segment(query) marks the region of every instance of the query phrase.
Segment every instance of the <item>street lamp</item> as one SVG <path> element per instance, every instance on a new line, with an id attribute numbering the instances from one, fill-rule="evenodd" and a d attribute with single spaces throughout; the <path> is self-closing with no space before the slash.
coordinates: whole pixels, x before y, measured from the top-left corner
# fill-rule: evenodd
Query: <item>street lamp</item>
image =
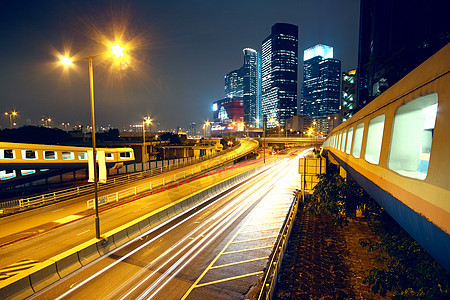
<path id="1" fill-rule="evenodd" d="M 94 193 L 95 199 L 94 203 L 95 211 L 95 220 L 96 238 L 100 240 L 100 224 L 99 220 L 98 199 L 98 182 L 97 159 L 96 141 L 95 134 L 95 118 L 94 95 L 94 88 L 93 65 L 93 59 L 105 55 L 109 53 L 107 52 L 97 55 L 85 57 L 79 59 L 85 59 L 89 61 L 89 71 L 90 93 L 91 114 L 92 136 L 93 159 L 94 161 Z M 117 58 L 124 56 L 124 48 L 117 44 L 115 46 L 111 46 L 110 54 L 114 55 Z M 64 57 L 61 61 L 65 66 L 71 65 L 72 61 L 69 57 Z"/>
<path id="2" fill-rule="evenodd" d="M 17 112 L 16 111 L 12 111 L 10 112 L 5 112 L 4 114 L 5 116 L 9 116 L 10 122 L 10 129 L 12 129 L 13 125 L 14 125 L 16 124 L 12 122 L 12 118 L 16 116 L 17 116 Z"/>
<path id="3" fill-rule="evenodd" d="M 207 131 L 208 125 L 209 127 L 211 123 L 209 122 L 211 121 L 205 121 L 204 126 L 203 124 L 204 134 L 205 139 L 207 136 Z"/>
<path id="4" fill-rule="evenodd" d="M 143 169 L 145 172 L 145 162 L 146 150 L 145 141 L 146 129 L 145 124 L 152 126 L 151 125 L 151 118 L 149 117 L 145 117 L 142 124 L 143 124 L 142 129 L 143 127 L 143 146 L 142 155 Z"/>

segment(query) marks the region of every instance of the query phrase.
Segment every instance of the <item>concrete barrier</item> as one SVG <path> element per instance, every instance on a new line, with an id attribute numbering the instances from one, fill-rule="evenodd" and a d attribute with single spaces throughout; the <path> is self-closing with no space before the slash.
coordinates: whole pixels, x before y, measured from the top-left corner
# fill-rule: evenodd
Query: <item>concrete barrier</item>
<path id="1" fill-rule="evenodd" d="M 88 242 L 84 244 L 87 245 L 79 250 L 78 251 L 78 255 L 80 263 L 84 266 L 86 265 L 100 256 L 99 252 L 98 252 L 96 243 L 90 243 Z"/>
<path id="2" fill-rule="evenodd" d="M 130 240 L 127 234 L 126 228 L 121 230 L 116 232 L 111 235 L 111 236 L 116 247 L 118 247 L 124 244 Z"/>
<path id="3" fill-rule="evenodd" d="M 69 254 L 63 253 L 58 255 L 52 258 L 56 261 L 56 268 L 60 278 L 62 278 L 82 267 L 82 266 L 79 260 L 77 252 L 73 252 Z"/>
<path id="4" fill-rule="evenodd" d="M 30 268 L 29 273 L 31 285 L 34 291 L 37 292 L 41 290 L 60 279 L 55 262 L 50 260 L 47 260 L 39 264 L 34 267 Z"/>
<path id="5" fill-rule="evenodd" d="M 109 252 L 116 248 L 116 246 L 112 237 L 110 237 L 98 241 L 96 242 L 97 250 L 100 255 L 101 256 L 108 253 Z"/>
<path id="6" fill-rule="evenodd" d="M 139 229 L 141 233 L 143 233 L 147 231 L 151 228 L 149 222 L 148 218 L 146 218 L 138 222 Z"/>
<path id="7" fill-rule="evenodd" d="M 32 289 L 29 274 L 28 272 L 24 272 L 24 274 L 19 274 L 5 280 L 1 282 L 0 287 L 0 299 L 23 299 L 30 296 L 34 294 L 34 290 Z"/>
<path id="8" fill-rule="evenodd" d="M 130 240 L 136 237 L 141 234 L 139 229 L 139 225 L 138 222 L 127 227 L 126 232 L 127 230 L 127 234 Z"/>

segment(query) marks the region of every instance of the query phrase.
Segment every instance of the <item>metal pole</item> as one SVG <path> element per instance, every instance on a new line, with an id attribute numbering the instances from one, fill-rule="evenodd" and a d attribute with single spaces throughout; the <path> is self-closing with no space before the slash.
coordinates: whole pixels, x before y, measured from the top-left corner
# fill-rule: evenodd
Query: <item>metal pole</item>
<path id="1" fill-rule="evenodd" d="M 94 192 L 95 200 L 94 204 L 95 210 L 95 222 L 96 238 L 100 240 L 100 224 L 99 220 L 98 199 L 98 180 L 97 161 L 95 129 L 95 120 L 94 97 L 94 93 L 93 70 L 93 58 L 91 55 L 89 58 L 89 68 L 90 90 L 91 109 L 92 129 L 92 145 L 93 149 L 94 167 Z"/>
<path id="2" fill-rule="evenodd" d="M 264 160 L 264 164 L 266 163 L 265 158 L 265 140 L 266 124 L 264 120 L 263 123 L 263 150 Z"/>
<path id="3" fill-rule="evenodd" d="M 143 144 L 142 155 L 143 171 L 145 171 L 145 154 L 146 150 L 145 143 L 145 119 L 143 122 Z"/>

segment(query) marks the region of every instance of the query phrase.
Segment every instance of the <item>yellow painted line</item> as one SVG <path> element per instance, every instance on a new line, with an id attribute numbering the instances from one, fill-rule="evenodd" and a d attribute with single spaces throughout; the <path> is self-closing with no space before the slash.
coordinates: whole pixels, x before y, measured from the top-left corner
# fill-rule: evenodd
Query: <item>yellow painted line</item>
<path id="1" fill-rule="evenodd" d="M 274 227 L 265 229 L 250 231 L 241 232 L 238 234 L 245 234 L 258 232 L 265 231 L 274 230 L 278 230 L 281 228 L 277 227 Z"/>
<path id="2" fill-rule="evenodd" d="M 256 250 L 269 248 L 273 247 L 273 244 L 269 246 L 258 247 L 246 249 L 233 251 L 228 252 L 224 252 L 221 254 L 230 254 L 243 252 Z"/>
<path id="3" fill-rule="evenodd" d="M 248 224 L 245 226 L 257 226 L 270 224 L 277 223 L 278 223 L 282 220 L 274 220 L 274 221 L 262 223 L 258 223 Z"/>
<path id="4" fill-rule="evenodd" d="M 246 277 L 248 277 L 263 274 L 263 271 L 257 271 L 259 272 L 250 273 L 238 276 L 232 277 L 227 278 L 215 281 L 205 283 L 201 284 L 199 284 L 195 287 L 201 287 L 218 283 L 229 281 Z"/>
<path id="5" fill-rule="evenodd" d="M 242 261 L 230 263 L 228 264 L 220 265 L 211 267 L 210 269 L 215 269 L 219 268 L 226 267 L 239 264 L 261 260 L 264 260 L 269 258 L 267 255 L 266 257 L 256 258 Z"/>
<path id="6" fill-rule="evenodd" d="M 69 222 L 83 217 L 84 216 L 76 215 L 71 215 L 64 217 L 56 220 L 52 222 L 63 224 L 63 223 L 67 223 Z"/>
<path id="7" fill-rule="evenodd" d="M 245 240 L 240 241 L 232 242 L 232 244 L 242 243 L 255 241 L 259 240 L 263 240 L 272 238 L 276 238 L 279 236 L 277 235 L 272 235 L 274 236 L 270 236 L 258 238 Z"/>
<path id="8" fill-rule="evenodd" d="M 23 265 L 37 263 L 37 261 L 33 260 L 22 260 L 24 261 L 20 261 L 12 264 L 7 267 L 10 267 Z M 3 270 L 1 269 L 0 269 L 1 272 Z"/>
<path id="9" fill-rule="evenodd" d="M 202 279 L 211 268 L 214 264 L 219 258 L 225 250 L 237 236 L 239 233 L 239 231 L 235 233 L 235 234 L 230 240 L 224 247 L 220 252 L 213 260 L 203 272 L 191 286 L 181 299 L 182 300 L 186 299 L 188 295 L 192 292 L 193 289 L 197 287 L 198 282 Z"/>

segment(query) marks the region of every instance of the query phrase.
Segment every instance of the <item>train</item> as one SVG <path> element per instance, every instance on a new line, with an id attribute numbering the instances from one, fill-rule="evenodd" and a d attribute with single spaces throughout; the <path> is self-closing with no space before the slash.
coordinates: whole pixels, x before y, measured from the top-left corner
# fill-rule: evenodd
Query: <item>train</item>
<path id="1" fill-rule="evenodd" d="M 449 149 L 450 135 L 450 44 L 447 45 L 340 125 L 332 130 L 322 146 L 322 151 L 343 168 L 353 178 L 418 242 L 448 271 L 450 271 L 450 155 Z"/>
<path id="2" fill-rule="evenodd" d="M 79 147 L 69 146 L 51 145 L 16 143 L 4 142 L 0 142 L 0 173 L 1 180 L 11 179 L 15 177 L 16 170 L 21 170 L 22 175 L 32 174 L 36 169 L 40 170 L 45 169 L 78 169 L 87 168 L 88 160 L 88 151 L 93 149 L 89 147 Z M 126 164 L 132 163 L 135 159 L 133 148 L 97 148 L 97 151 L 105 151 L 105 157 L 106 167 L 114 169 L 119 168 Z"/>

